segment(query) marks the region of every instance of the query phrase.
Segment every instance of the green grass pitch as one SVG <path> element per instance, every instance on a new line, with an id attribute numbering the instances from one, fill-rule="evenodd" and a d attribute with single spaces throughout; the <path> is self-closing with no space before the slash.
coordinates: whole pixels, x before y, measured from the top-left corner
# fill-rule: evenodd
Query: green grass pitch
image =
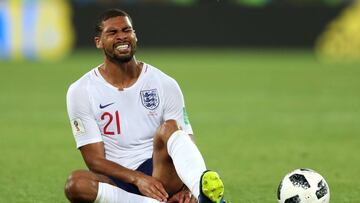
<path id="1" fill-rule="evenodd" d="M 332 203 L 360 203 L 360 64 L 327 64 L 318 62 L 309 51 L 256 51 L 221 49 L 168 50 L 142 49 L 136 57 L 158 67 L 177 79 L 184 93 L 188 112 L 195 134 L 195 139 L 206 160 L 208 167 L 217 170 L 221 175 L 226 187 L 225 196 L 233 203 L 275 203 L 278 183 L 286 173 L 294 169 L 303 167 L 315 169 L 325 177 L 330 186 Z M 65 60 L 57 62 L 0 62 L 0 154 L 0 202 L 15 203 L 41 203 L 66 202 L 63 189 L 66 178 L 72 170 L 85 168 L 80 153 L 76 150 L 66 111 L 65 97 L 68 86 L 91 68 L 102 61 L 101 52 L 78 51 Z"/>

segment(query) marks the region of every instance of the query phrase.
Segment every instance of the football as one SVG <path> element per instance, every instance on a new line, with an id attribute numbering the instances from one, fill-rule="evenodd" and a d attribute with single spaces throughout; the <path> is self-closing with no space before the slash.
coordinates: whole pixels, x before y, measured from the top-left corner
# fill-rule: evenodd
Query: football
<path id="1" fill-rule="evenodd" d="M 329 203 L 330 197 L 330 192 L 328 184 L 325 180 L 320 174 L 313 170 L 309 169 L 297 169 L 285 175 L 278 186 L 277 197 L 279 203 Z"/>

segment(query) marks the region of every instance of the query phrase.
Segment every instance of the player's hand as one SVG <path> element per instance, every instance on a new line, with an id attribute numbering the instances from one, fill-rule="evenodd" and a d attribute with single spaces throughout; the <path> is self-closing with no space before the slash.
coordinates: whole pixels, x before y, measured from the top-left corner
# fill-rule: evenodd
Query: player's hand
<path id="1" fill-rule="evenodd" d="M 136 179 L 134 183 L 138 188 L 141 193 L 142 194 L 148 197 L 150 197 L 159 201 L 167 201 L 168 195 L 161 182 L 159 181 L 155 178 L 151 176 L 146 175 L 142 173 L 138 173 L 138 177 Z"/>
<path id="2" fill-rule="evenodd" d="M 173 195 L 167 202 L 168 203 L 197 203 L 197 200 L 191 193 L 188 189 L 189 188 L 184 187 L 184 189 Z"/>

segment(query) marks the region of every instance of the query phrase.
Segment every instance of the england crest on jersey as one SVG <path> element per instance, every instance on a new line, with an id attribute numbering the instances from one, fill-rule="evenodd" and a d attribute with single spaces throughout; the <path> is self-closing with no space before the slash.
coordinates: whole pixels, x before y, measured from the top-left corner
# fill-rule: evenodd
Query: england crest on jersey
<path id="1" fill-rule="evenodd" d="M 151 110 L 153 110 L 157 108 L 159 104 L 159 98 L 158 94 L 157 89 L 152 89 L 150 90 L 142 90 L 140 93 L 142 101 L 143 106 L 148 109 Z"/>

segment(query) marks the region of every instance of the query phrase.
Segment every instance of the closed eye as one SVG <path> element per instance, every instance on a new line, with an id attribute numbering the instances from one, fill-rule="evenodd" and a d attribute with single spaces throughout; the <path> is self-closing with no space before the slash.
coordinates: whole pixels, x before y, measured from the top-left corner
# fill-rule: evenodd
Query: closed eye
<path id="1" fill-rule="evenodd" d="M 123 28 L 122 31 L 127 33 L 130 32 L 135 31 L 131 28 L 133 27 L 125 27 L 127 28 Z"/>
<path id="2" fill-rule="evenodd" d="M 105 33 L 112 35 L 117 33 L 117 30 L 113 29 L 115 30 L 109 30 Z"/>

